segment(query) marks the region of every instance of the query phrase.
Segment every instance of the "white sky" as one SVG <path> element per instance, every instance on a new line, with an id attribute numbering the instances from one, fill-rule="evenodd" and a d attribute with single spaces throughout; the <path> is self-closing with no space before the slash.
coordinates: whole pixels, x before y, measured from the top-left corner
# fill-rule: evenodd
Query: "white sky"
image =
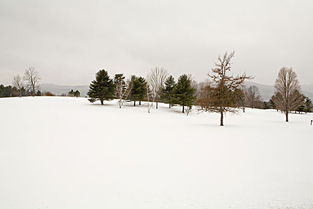
<path id="1" fill-rule="evenodd" d="M 129 1 L 111 0 L 89 0 L 84 1 L 72 0 L 0 0 L 0 83 L 10 84 L 14 75 L 23 73 L 28 66 L 33 66 L 41 73 L 42 83 L 51 83 L 67 85 L 89 84 L 98 70 L 107 69 L 111 75 L 118 73 L 135 74 L 145 76 L 154 66 L 162 66 L 175 76 L 185 73 L 190 73 L 198 81 L 206 79 L 218 55 L 228 51 L 234 50 L 236 54 L 233 67 L 233 74 L 245 72 L 249 75 L 255 76 L 255 82 L 266 84 L 273 84 L 280 68 L 285 66 L 294 68 L 302 84 L 313 83 L 313 71 L 311 61 L 313 54 L 313 0 L 215 0 L 189 0 L 133 0 Z"/>

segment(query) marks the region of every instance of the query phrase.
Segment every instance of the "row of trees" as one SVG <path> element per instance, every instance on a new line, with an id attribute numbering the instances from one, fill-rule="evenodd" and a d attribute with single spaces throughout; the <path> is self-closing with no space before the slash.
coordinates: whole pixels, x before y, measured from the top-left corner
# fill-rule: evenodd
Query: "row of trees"
<path id="1" fill-rule="evenodd" d="M 88 94 L 90 102 L 94 102 L 98 99 L 103 106 L 105 100 L 118 99 L 118 103 L 120 108 L 124 105 L 125 101 L 132 101 L 135 107 L 137 101 L 140 106 L 142 101 L 148 101 L 148 112 L 154 102 L 157 110 L 159 101 L 169 104 L 169 108 L 175 105 L 181 105 L 183 114 L 188 109 L 187 114 L 194 104 L 196 105 L 203 111 L 216 112 L 220 114 L 220 125 L 224 126 L 224 116 L 226 112 L 237 113 L 241 107 L 245 112 L 245 107 L 258 108 L 274 108 L 283 112 L 286 116 L 286 121 L 288 122 L 288 115 L 290 111 L 296 111 L 301 109 L 311 110 L 312 106 L 310 100 L 300 93 L 300 87 L 295 72 L 288 68 L 282 68 L 279 73 L 275 85 L 275 93 L 269 102 L 263 102 L 256 86 L 251 86 L 248 88 L 244 88 L 244 82 L 252 77 L 244 74 L 237 76 L 229 75 L 231 70 L 231 61 L 234 56 L 234 52 L 220 55 L 211 73 L 208 74 L 209 78 L 208 82 L 198 84 L 192 80 L 190 75 L 181 75 L 176 82 L 174 77 L 168 74 L 165 69 L 156 67 L 150 72 L 146 78 L 140 77 L 133 75 L 126 81 L 124 74 L 115 74 L 114 78 L 110 78 L 106 70 L 101 70 L 97 72 L 95 80 L 91 82 Z"/>
<path id="2" fill-rule="evenodd" d="M 178 104 L 182 106 L 182 112 L 185 112 L 185 106 L 191 107 L 195 99 L 195 89 L 192 85 L 192 81 L 190 76 L 184 75 L 180 76 L 176 84 L 173 76 L 169 76 L 165 70 L 161 68 L 154 68 L 146 79 L 142 77 L 138 77 L 134 75 L 128 80 L 125 80 L 125 76 L 122 74 L 116 74 L 112 80 L 105 69 L 97 72 L 95 80 L 91 82 L 88 94 L 90 103 L 99 100 L 103 106 L 105 100 L 118 99 L 118 103 L 120 108 L 123 106 L 126 100 L 133 101 L 133 105 L 136 106 L 137 102 L 140 106 L 142 101 L 156 102 L 156 109 L 160 101 L 169 103 L 169 107 L 175 104 Z"/>
<path id="3" fill-rule="evenodd" d="M 39 74 L 35 69 L 34 67 L 28 67 L 30 68 L 26 69 L 23 76 L 18 75 L 14 76 L 13 80 L 12 81 L 12 85 L 7 86 L 1 85 L 0 86 L 0 97 L 9 97 L 28 96 L 55 96 L 55 94 L 51 92 L 48 91 L 42 92 L 39 90 L 40 79 L 41 79 Z M 75 91 L 71 89 L 68 93 L 61 94 L 61 96 L 80 97 L 80 92 L 77 90 Z"/>
<path id="4" fill-rule="evenodd" d="M 12 83 L 12 87 L 11 85 L 8 86 L 0 85 L 0 97 L 4 97 L 25 96 L 39 96 L 42 94 L 39 90 L 39 84 L 40 78 L 39 74 L 33 67 L 29 67 L 29 68 L 25 70 L 23 77 L 19 75 L 14 76 Z"/>

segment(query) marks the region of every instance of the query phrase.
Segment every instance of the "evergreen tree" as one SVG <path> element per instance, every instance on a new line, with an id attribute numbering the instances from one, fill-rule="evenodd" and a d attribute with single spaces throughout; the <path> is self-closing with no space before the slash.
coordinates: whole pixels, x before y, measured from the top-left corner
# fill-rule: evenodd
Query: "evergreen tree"
<path id="1" fill-rule="evenodd" d="M 141 101 L 144 99 L 147 92 L 147 84 L 144 78 L 142 77 L 137 77 L 133 75 L 131 78 L 132 88 L 129 97 L 130 100 L 134 101 L 134 106 L 136 105 L 136 101 L 139 101 L 139 105 L 141 105 Z"/>
<path id="2" fill-rule="evenodd" d="M 114 98 L 114 89 L 115 89 L 113 81 L 109 76 L 107 71 L 105 70 L 101 70 L 96 73 L 96 79 L 92 81 L 89 87 L 88 97 L 89 96 L 90 97 L 89 101 L 92 102 L 97 101 L 95 100 L 100 100 L 102 106 L 103 105 L 104 100 L 110 100 Z"/>
<path id="3" fill-rule="evenodd" d="M 307 114 L 307 112 L 311 112 L 313 107 L 311 99 L 307 97 L 305 97 L 305 102 L 304 103 L 305 109 L 304 110 Z"/>
<path id="4" fill-rule="evenodd" d="M 269 101 L 270 107 L 270 108 L 275 109 L 277 110 L 276 106 L 273 100 L 274 98 L 274 94 Z"/>
<path id="5" fill-rule="evenodd" d="M 170 109 L 175 103 L 175 88 L 176 84 L 175 80 L 173 76 L 169 76 L 166 80 L 164 84 L 166 84 L 165 85 L 162 90 L 162 95 L 161 97 L 163 102 L 168 103 Z"/>
<path id="6" fill-rule="evenodd" d="M 80 97 L 80 93 L 77 89 L 74 93 L 75 98 L 76 97 Z"/>
<path id="7" fill-rule="evenodd" d="M 182 106 L 182 113 L 186 112 L 185 111 L 185 106 L 187 106 L 191 108 L 192 105 L 194 100 L 195 100 L 195 90 L 192 86 L 191 84 L 192 82 L 190 78 L 186 75 L 183 75 L 179 77 L 177 84 L 175 88 L 175 99 L 178 104 Z"/>
<path id="8" fill-rule="evenodd" d="M 12 87 L 11 85 L 8 86 L 0 85 L 0 97 L 15 97 L 20 96 L 20 92 L 19 91 L 16 87 Z"/>
<path id="9" fill-rule="evenodd" d="M 68 96 L 73 97 L 74 97 L 74 92 L 72 88 L 68 93 Z"/>
<path id="10" fill-rule="evenodd" d="M 37 90 L 35 97 L 36 96 L 42 96 L 42 94 L 40 90 Z"/>

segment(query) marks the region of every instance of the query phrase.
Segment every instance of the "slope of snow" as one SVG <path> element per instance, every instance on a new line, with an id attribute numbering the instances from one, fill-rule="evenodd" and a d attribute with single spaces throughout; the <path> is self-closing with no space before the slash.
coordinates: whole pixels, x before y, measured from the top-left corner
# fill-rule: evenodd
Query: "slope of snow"
<path id="1" fill-rule="evenodd" d="M 284 123 L 284 116 L 274 110 L 256 110 L 248 109 L 245 114 L 226 114 L 225 127 L 218 127 L 219 115 L 210 113 L 201 113 L 194 111 L 188 116 L 180 113 L 180 106 L 169 110 L 165 104 L 158 110 L 153 109 L 149 115 L 145 106 L 137 107 L 128 106 L 121 109 L 112 101 L 103 106 L 89 103 L 84 98 L 39 97 L 31 98 L 12 98 L 0 99 L 0 208 L 7 209 L 146 209 L 252 209 L 313 208 L 313 126 L 309 126 L 309 120 L 313 119 L 313 114 L 290 115 L 290 123 Z"/>

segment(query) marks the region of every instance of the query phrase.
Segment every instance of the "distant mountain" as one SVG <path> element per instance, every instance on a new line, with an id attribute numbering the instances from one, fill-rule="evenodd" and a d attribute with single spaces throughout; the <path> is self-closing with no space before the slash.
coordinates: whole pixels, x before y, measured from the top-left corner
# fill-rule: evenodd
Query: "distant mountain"
<path id="1" fill-rule="evenodd" d="M 268 101 L 272 96 L 273 95 L 275 90 L 274 91 L 274 86 L 269 85 L 265 85 L 254 82 L 249 81 L 245 83 L 247 88 L 253 85 L 257 87 L 258 87 L 259 90 L 262 98 L 264 101 Z M 312 100 L 313 100 L 313 84 L 309 85 L 301 85 L 301 90 L 304 95 L 308 97 Z"/>
<path id="2" fill-rule="evenodd" d="M 302 85 L 301 87 L 304 94 L 305 95 L 312 99 L 313 101 L 313 84 L 305 84 L 307 85 Z"/>
<path id="3" fill-rule="evenodd" d="M 86 96 L 88 91 L 89 87 L 88 85 L 70 86 L 66 86 L 53 84 L 42 84 L 40 85 L 40 89 L 42 92 L 46 91 L 50 91 L 52 93 L 57 95 L 66 94 L 71 90 L 73 89 L 75 92 L 76 90 L 80 91 L 81 96 Z"/>
<path id="4" fill-rule="evenodd" d="M 262 100 L 266 101 L 270 100 L 270 99 L 274 93 L 274 87 L 270 85 L 265 85 L 254 82 L 248 81 L 244 83 L 246 84 L 245 85 L 248 89 L 251 86 L 256 86 L 258 88 L 262 98 Z"/>
<path id="5" fill-rule="evenodd" d="M 70 86 L 57 85 L 53 84 L 41 84 L 41 91 L 49 91 L 57 95 L 60 95 L 64 93 L 67 94 L 72 88 L 75 92 L 75 90 L 79 90 L 81 94 L 81 96 L 86 96 L 88 91 L 89 87 L 88 85 Z M 265 85 L 254 82 L 249 81 L 245 83 L 247 88 L 253 85 L 258 87 L 259 90 L 262 98 L 264 101 L 268 101 L 272 96 L 274 93 L 274 86 L 269 85 Z M 313 84 L 309 84 L 311 85 L 302 85 L 301 87 L 302 93 L 306 96 L 307 96 L 313 100 Z"/>

